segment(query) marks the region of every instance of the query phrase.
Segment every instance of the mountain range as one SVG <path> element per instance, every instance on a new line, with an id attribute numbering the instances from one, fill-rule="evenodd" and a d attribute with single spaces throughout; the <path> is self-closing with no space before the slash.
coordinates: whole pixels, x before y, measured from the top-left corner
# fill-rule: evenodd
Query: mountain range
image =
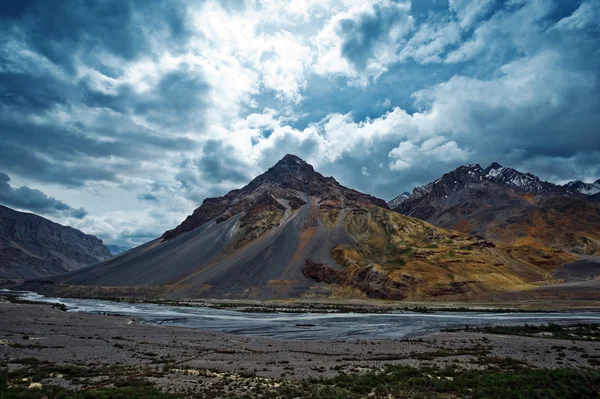
<path id="1" fill-rule="evenodd" d="M 131 249 L 131 247 L 114 244 L 105 244 L 106 247 L 113 256 L 115 256 L 127 251 Z"/>
<path id="2" fill-rule="evenodd" d="M 571 253 L 547 246 L 511 245 L 435 226 L 422 220 L 391 211 L 385 201 L 340 185 L 333 177 L 325 177 L 303 160 L 293 155 L 286 155 L 278 163 L 243 187 L 216 198 L 209 198 L 177 227 L 164 233 L 161 237 L 113 258 L 60 276 L 26 283 L 23 287 L 55 295 L 110 297 L 124 296 L 188 298 L 193 297 L 218 298 L 338 298 L 415 299 L 448 298 L 466 299 L 490 293 L 521 290 L 552 283 L 554 270 L 578 258 Z M 459 182 L 483 173 L 474 166 L 468 166 L 451 180 Z M 421 189 L 423 198 L 435 192 L 450 194 L 446 187 L 434 186 Z"/>
<path id="3" fill-rule="evenodd" d="M 543 181 L 534 175 L 493 163 L 484 169 L 478 164 L 464 165 L 421 187 L 416 187 L 410 195 L 403 193 L 388 203 L 392 209 L 403 214 L 419 218 L 438 226 L 484 237 L 493 241 L 516 245 L 527 245 L 539 248 L 551 247 L 583 255 L 600 255 L 600 179 L 594 183 L 570 182 L 562 186 Z"/>
<path id="4" fill-rule="evenodd" d="M 0 205 L 0 279 L 23 279 L 50 276 L 67 272 L 92 264 L 97 263 L 111 257 L 109 250 L 104 246 L 103 242 L 94 236 L 85 234 L 78 230 L 58 224 L 34 214 L 19 212 Z"/>

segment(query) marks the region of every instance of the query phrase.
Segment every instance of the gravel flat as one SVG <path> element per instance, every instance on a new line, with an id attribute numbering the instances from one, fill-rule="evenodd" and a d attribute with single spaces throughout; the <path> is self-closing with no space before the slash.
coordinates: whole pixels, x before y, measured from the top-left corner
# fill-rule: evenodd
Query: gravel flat
<path id="1" fill-rule="evenodd" d="M 130 317 L 112 316 L 65 312 L 47 305 L 33 304 L 18 304 L 5 302 L 0 304 L 0 362 L 6 365 L 19 359 L 31 358 L 58 363 L 89 365 L 118 365 L 187 368 L 233 373 L 253 372 L 257 377 L 293 379 L 333 376 L 344 370 L 374 369 L 387 363 L 417 366 L 428 365 L 446 366 L 457 363 L 467 368 L 483 367 L 472 360 L 477 359 L 483 349 L 487 356 L 515 359 L 535 367 L 553 368 L 570 367 L 595 367 L 589 361 L 600 356 L 600 343 L 497 335 L 468 332 L 440 333 L 419 339 L 403 340 L 341 341 L 305 341 L 289 339 L 283 340 L 216 333 L 193 329 L 142 325 Z M 187 378 L 184 374 L 171 376 L 162 383 L 176 385 Z"/>

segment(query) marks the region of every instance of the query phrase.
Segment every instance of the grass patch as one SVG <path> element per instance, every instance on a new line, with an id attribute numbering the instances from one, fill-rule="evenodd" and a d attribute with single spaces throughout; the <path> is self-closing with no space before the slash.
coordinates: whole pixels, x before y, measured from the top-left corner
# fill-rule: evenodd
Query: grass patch
<path id="1" fill-rule="evenodd" d="M 414 368 L 401 366 L 389 366 L 379 373 L 341 375 L 330 379 L 313 379 L 305 386 L 287 387 L 284 397 L 350 398 L 379 397 L 434 398 L 458 397 L 503 399 L 516 398 L 572 399 L 579 398 L 599 398 L 600 371 L 579 371 L 570 369 L 548 370 L 524 370 L 504 372 L 500 371 L 457 371 L 453 369 L 446 369 L 441 371 L 427 370 L 422 371 Z"/>
<path id="2" fill-rule="evenodd" d="M 584 324 L 562 325 L 550 323 L 546 325 L 538 325 L 508 326 L 478 327 L 469 331 L 495 334 L 508 335 L 514 335 L 541 338 L 590 341 L 600 341 L 600 325 L 596 324 Z M 445 331 L 458 331 L 449 329 Z"/>
<path id="3" fill-rule="evenodd" d="M 55 386 L 43 386 L 39 389 L 29 389 L 23 386 L 14 386 L 8 387 L 8 383 L 4 377 L 0 377 L 0 399 L 36 399 L 45 398 L 78 399 L 94 399 L 98 398 L 129 399 L 141 398 L 160 399 L 169 399 L 182 397 L 177 395 L 165 393 L 153 386 L 143 385 L 92 389 L 77 391 Z"/>
<path id="4" fill-rule="evenodd" d="M 167 393 L 146 379 L 150 377 L 165 376 L 173 370 L 160 371 L 145 368 L 60 365 L 24 359 L 20 362 L 22 369 L 0 372 L 0 399 L 25 398 L 60 398 L 77 399 L 100 398 L 219 398 L 223 397 L 270 398 L 385 398 L 390 397 L 413 398 L 485 398 L 498 399 L 521 398 L 567 399 L 582 398 L 600 398 L 600 370 L 554 369 L 530 369 L 521 362 L 488 356 L 484 347 L 474 347 L 464 353 L 436 353 L 441 356 L 463 354 L 480 356 L 476 361 L 491 367 L 485 370 L 462 370 L 455 365 L 442 369 L 428 367 L 419 369 L 407 366 L 389 365 L 364 372 L 364 368 L 353 367 L 350 371 L 354 374 L 345 374 L 341 366 L 336 367 L 341 374 L 332 378 L 315 378 L 292 381 L 276 379 L 257 378 L 256 370 L 241 372 L 236 378 L 220 377 L 208 385 L 199 385 L 192 391 L 188 388 L 175 393 Z M 73 381 L 78 388 L 72 389 L 49 385 L 46 379 L 59 373 L 67 380 Z M 41 382 L 41 388 L 28 389 L 30 382 Z M 325 366 L 317 366 L 312 369 L 318 372 L 326 372 Z M 185 379 L 197 379 L 196 375 L 190 373 Z M 293 366 L 285 366 L 284 370 L 293 370 Z M 210 373 L 200 374 L 209 377 Z"/>

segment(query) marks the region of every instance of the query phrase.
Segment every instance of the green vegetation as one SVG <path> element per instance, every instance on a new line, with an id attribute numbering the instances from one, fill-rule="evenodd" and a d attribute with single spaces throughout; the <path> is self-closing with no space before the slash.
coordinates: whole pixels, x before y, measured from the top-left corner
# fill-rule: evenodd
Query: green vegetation
<path id="1" fill-rule="evenodd" d="M 152 386 L 135 386 L 100 388 L 77 391 L 71 390 L 56 386 L 46 386 L 39 389 L 30 389 L 26 387 L 20 386 L 8 388 L 6 380 L 0 376 L 0 399 L 38 399 L 45 398 L 78 399 L 94 399 L 98 398 L 105 399 L 132 399 L 139 398 L 162 399 L 178 398 L 181 396 L 165 393 Z"/>
<path id="2" fill-rule="evenodd" d="M 504 399 L 515 398 L 573 399 L 578 398 L 599 398 L 600 378 L 600 371 L 563 369 L 553 370 L 540 370 L 522 369 L 507 371 L 457 371 L 451 368 L 443 370 L 419 370 L 415 368 L 402 366 L 388 366 L 382 372 L 362 374 L 348 374 L 329 379 L 313 379 L 301 381 L 296 384 L 283 386 L 277 393 L 264 393 L 261 397 L 336 398 L 362 398 L 366 397 L 383 398 L 391 397 L 414 398 L 447 398 L 451 397 Z M 253 395 L 244 397 L 257 397 Z"/>
<path id="3" fill-rule="evenodd" d="M 443 369 L 431 367 L 418 368 L 395 365 L 388 365 L 365 372 L 355 368 L 350 369 L 351 374 L 344 373 L 345 366 L 335 367 L 341 374 L 332 378 L 316 378 L 288 381 L 256 377 L 256 371 L 247 370 L 236 375 L 221 374 L 218 378 L 214 372 L 198 370 L 178 370 L 185 373 L 188 381 L 214 378 L 213 383 L 197 385 L 195 389 L 184 389 L 178 393 L 166 392 L 147 380 L 153 377 L 164 377 L 174 371 L 165 366 L 161 372 L 156 368 L 150 368 L 59 365 L 34 359 L 24 359 L 16 361 L 21 367 L 11 370 L 0 371 L 0 399 L 25 398 L 70 398 L 74 399 L 107 398 L 213 398 L 221 397 L 240 398 L 386 398 L 391 397 L 414 398 L 485 398 L 498 399 L 521 398 L 568 399 L 573 398 L 600 398 L 600 370 L 580 369 L 531 369 L 526 364 L 516 360 L 489 356 L 485 347 L 475 347 L 466 352 L 433 353 L 433 357 L 463 355 L 479 355 L 469 363 L 486 367 L 485 369 L 465 369 L 456 364 Z M 52 385 L 56 377 L 70 382 L 70 388 Z M 288 374 L 294 374 L 293 367 L 282 361 Z M 327 370 L 322 366 L 314 366 L 313 370 L 321 373 Z"/>
<path id="4" fill-rule="evenodd" d="M 470 331 L 495 334 L 510 335 L 514 335 L 543 338 L 572 340 L 595 341 L 600 341 L 600 324 L 584 324 L 560 325 L 551 323 L 546 325 L 538 325 L 508 326 L 483 327 L 471 329 Z M 447 331 L 457 331 L 448 329 Z"/>
<path id="5" fill-rule="evenodd" d="M 21 366 L 10 371 L 6 368 L 0 374 L 0 399 L 24 398 L 60 398 L 71 399 L 104 398 L 175 398 L 179 396 L 164 393 L 144 378 L 158 376 L 162 374 L 156 370 L 114 366 L 107 367 L 93 366 L 82 366 L 66 364 L 61 365 L 32 358 L 28 358 L 12 361 Z M 60 378 L 81 389 L 76 390 L 45 383 L 55 378 Z M 40 383 L 39 387 L 30 385 Z"/>

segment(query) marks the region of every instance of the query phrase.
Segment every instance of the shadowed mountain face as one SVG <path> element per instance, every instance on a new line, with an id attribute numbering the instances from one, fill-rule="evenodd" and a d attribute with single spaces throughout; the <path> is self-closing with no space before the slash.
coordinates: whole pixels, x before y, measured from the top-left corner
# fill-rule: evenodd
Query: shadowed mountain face
<path id="1" fill-rule="evenodd" d="M 94 236 L 85 234 L 78 230 L 55 223 L 34 214 L 18 212 L 0 205 L 0 278 L 11 279 L 24 279 L 42 277 L 59 274 L 74 270 L 109 258 L 111 254 L 99 239 Z"/>
<path id="2" fill-rule="evenodd" d="M 415 188 L 411 197 L 394 200 L 393 209 L 403 214 L 419 218 L 438 226 L 484 237 L 488 239 L 513 245 L 526 245 L 542 248 L 548 246 L 580 254 L 600 255 L 600 204 L 595 199 L 595 185 L 575 182 L 560 186 L 542 181 L 534 175 L 522 173 L 495 163 L 485 169 L 476 164 L 463 166 L 422 187 Z"/>
<path id="3" fill-rule="evenodd" d="M 287 155 L 273 167 L 241 189 L 232 191 L 222 197 L 208 199 L 181 224 L 158 239 L 101 263 L 45 282 L 31 282 L 23 287 L 47 293 L 88 296 L 140 296 L 225 298 L 352 297 L 390 299 L 446 297 L 466 297 L 483 293 L 527 288 L 545 281 L 560 264 L 576 259 L 571 255 L 550 249 L 518 248 L 500 245 L 461 233 L 437 228 L 423 221 L 390 211 L 384 201 L 339 185 L 332 177 L 324 177 L 298 157 Z"/>

